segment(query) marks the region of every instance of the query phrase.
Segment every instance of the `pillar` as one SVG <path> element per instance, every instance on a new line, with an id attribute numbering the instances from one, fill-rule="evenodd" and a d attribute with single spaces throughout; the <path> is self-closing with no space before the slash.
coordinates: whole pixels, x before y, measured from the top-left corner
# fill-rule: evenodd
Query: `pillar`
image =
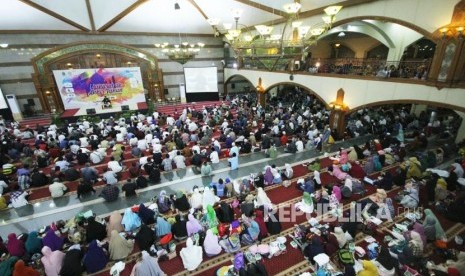
<path id="1" fill-rule="evenodd" d="M 257 100 L 259 104 L 263 107 L 265 107 L 266 101 L 266 94 L 263 92 L 257 91 Z"/>
<path id="2" fill-rule="evenodd" d="M 330 114 L 330 126 L 331 130 L 336 130 L 336 132 L 339 138 L 342 138 L 344 134 L 346 126 L 345 118 L 346 112 L 345 110 L 337 109 L 333 109 Z"/>
<path id="3" fill-rule="evenodd" d="M 411 111 L 410 109 L 410 114 L 413 114 L 418 118 L 420 114 L 422 111 L 426 111 L 427 109 L 427 105 L 419 104 L 412 104 Z"/>
<path id="4" fill-rule="evenodd" d="M 465 139 L 465 113 L 457 111 L 456 112 L 462 119 L 461 125 L 460 126 L 457 132 L 457 134 L 456 138 L 455 143 L 459 143 L 460 142 L 464 139 Z"/>

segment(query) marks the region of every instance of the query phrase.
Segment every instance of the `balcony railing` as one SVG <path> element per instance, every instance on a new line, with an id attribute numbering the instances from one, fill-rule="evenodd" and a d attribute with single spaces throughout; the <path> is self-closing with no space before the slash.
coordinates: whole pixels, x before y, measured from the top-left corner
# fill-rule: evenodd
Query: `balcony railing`
<path id="1" fill-rule="evenodd" d="M 427 80 L 428 75 L 432 60 L 431 59 L 421 60 L 399 61 L 389 61 L 378 59 L 339 58 L 337 59 L 313 59 L 297 69 L 311 73 L 325 73 L 340 74 L 364 76 L 373 76 L 383 78 L 401 78 L 418 79 Z"/>

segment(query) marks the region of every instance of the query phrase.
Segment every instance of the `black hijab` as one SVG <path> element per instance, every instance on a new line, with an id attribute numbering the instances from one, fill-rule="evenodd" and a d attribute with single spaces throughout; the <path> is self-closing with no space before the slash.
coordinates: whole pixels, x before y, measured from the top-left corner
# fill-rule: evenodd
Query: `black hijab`
<path id="1" fill-rule="evenodd" d="M 186 237 L 188 236 L 187 229 L 186 225 L 187 221 L 185 218 L 180 216 L 181 215 L 176 215 L 175 220 L 176 218 L 176 222 L 172 225 L 171 230 L 171 231 L 175 237 L 180 238 Z"/>
<path id="2" fill-rule="evenodd" d="M 154 220 L 155 214 L 155 212 L 146 207 L 142 202 L 139 206 L 138 216 L 140 217 L 142 222 L 145 224 L 154 224 L 155 222 L 155 218 Z"/>
<path id="3" fill-rule="evenodd" d="M 155 235 L 154 231 L 144 224 L 142 224 L 140 229 L 138 233 L 136 234 L 135 239 L 137 243 L 140 250 L 149 252 L 150 251 L 150 247 L 154 244 L 155 240 Z"/>
<path id="4" fill-rule="evenodd" d="M 107 234 L 106 227 L 102 224 L 96 221 L 94 217 L 89 217 L 88 222 L 86 229 L 86 239 L 87 243 L 89 243 L 94 240 L 96 239 L 100 241 L 104 240 L 107 236 Z"/>
<path id="5" fill-rule="evenodd" d="M 190 205 L 187 199 L 185 194 L 183 194 L 180 198 L 176 198 L 176 201 L 175 199 L 174 204 L 175 208 L 182 212 L 185 212 L 189 210 L 190 209 Z"/>
<path id="6" fill-rule="evenodd" d="M 382 246 L 377 258 L 376 259 L 382 266 L 388 270 L 390 270 L 396 266 L 397 265 L 397 261 L 392 257 L 387 248 L 388 247 Z"/>
<path id="7" fill-rule="evenodd" d="M 83 256 L 81 250 L 77 249 L 73 249 L 66 252 L 60 272 L 60 275 L 73 276 L 79 276 L 83 274 L 84 269 L 82 265 L 81 260 Z"/>

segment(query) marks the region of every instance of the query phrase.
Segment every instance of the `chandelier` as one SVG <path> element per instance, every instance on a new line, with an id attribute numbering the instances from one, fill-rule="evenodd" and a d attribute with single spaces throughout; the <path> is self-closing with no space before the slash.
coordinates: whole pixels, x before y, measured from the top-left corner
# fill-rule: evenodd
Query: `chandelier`
<path id="1" fill-rule="evenodd" d="M 205 44 L 200 42 L 196 43 L 190 43 L 186 41 L 177 44 L 171 44 L 167 42 L 161 43 L 155 43 L 154 46 L 159 49 L 160 49 L 162 53 L 170 59 L 181 64 L 184 64 L 195 57 L 205 45 Z"/>
<path id="2" fill-rule="evenodd" d="M 233 10 L 233 17 L 235 21 L 235 27 L 231 24 L 224 24 L 221 27 L 218 19 L 208 19 L 208 23 L 213 27 L 216 35 L 224 34 L 224 38 L 231 46 L 236 54 L 243 57 L 252 56 L 258 57 L 261 56 L 282 56 L 288 54 L 302 53 L 310 46 L 316 43 L 319 38 L 330 30 L 336 19 L 336 16 L 343 6 L 329 6 L 324 9 L 325 14 L 322 18 L 322 21 L 313 25 L 305 25 L 303 21 L 299 20 L 299 12 L 301 8 L 301 4 L 297 2 L 284 4 L 283 9 L 288 15 L 286 22 L 279 26 L 257 25 L 251 30 L 245 26 L 239 24 L 241 11 Z M 243 33 L 244 26 L 248 31 Z"/>

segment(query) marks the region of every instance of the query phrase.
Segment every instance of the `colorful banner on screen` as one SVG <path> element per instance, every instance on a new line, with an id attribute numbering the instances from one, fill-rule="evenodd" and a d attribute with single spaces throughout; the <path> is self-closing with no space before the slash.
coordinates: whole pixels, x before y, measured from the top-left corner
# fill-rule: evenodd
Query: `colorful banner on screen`
<path id="1" fill-rule="evenodd" d="M 63 101 L 64 109 L 89 108 L 98 108 L 104 104 L 104 99 L 110 100 L 113 107 L 116 106 L 126 105 L 133 106 L 140 102 L 145 102 L 144 90 L 140 71 L 140 67 L 131 67 L 127 68 L 109 68 L 87 69 L 55 70 L 53 72 L 58 89 Z"/>

